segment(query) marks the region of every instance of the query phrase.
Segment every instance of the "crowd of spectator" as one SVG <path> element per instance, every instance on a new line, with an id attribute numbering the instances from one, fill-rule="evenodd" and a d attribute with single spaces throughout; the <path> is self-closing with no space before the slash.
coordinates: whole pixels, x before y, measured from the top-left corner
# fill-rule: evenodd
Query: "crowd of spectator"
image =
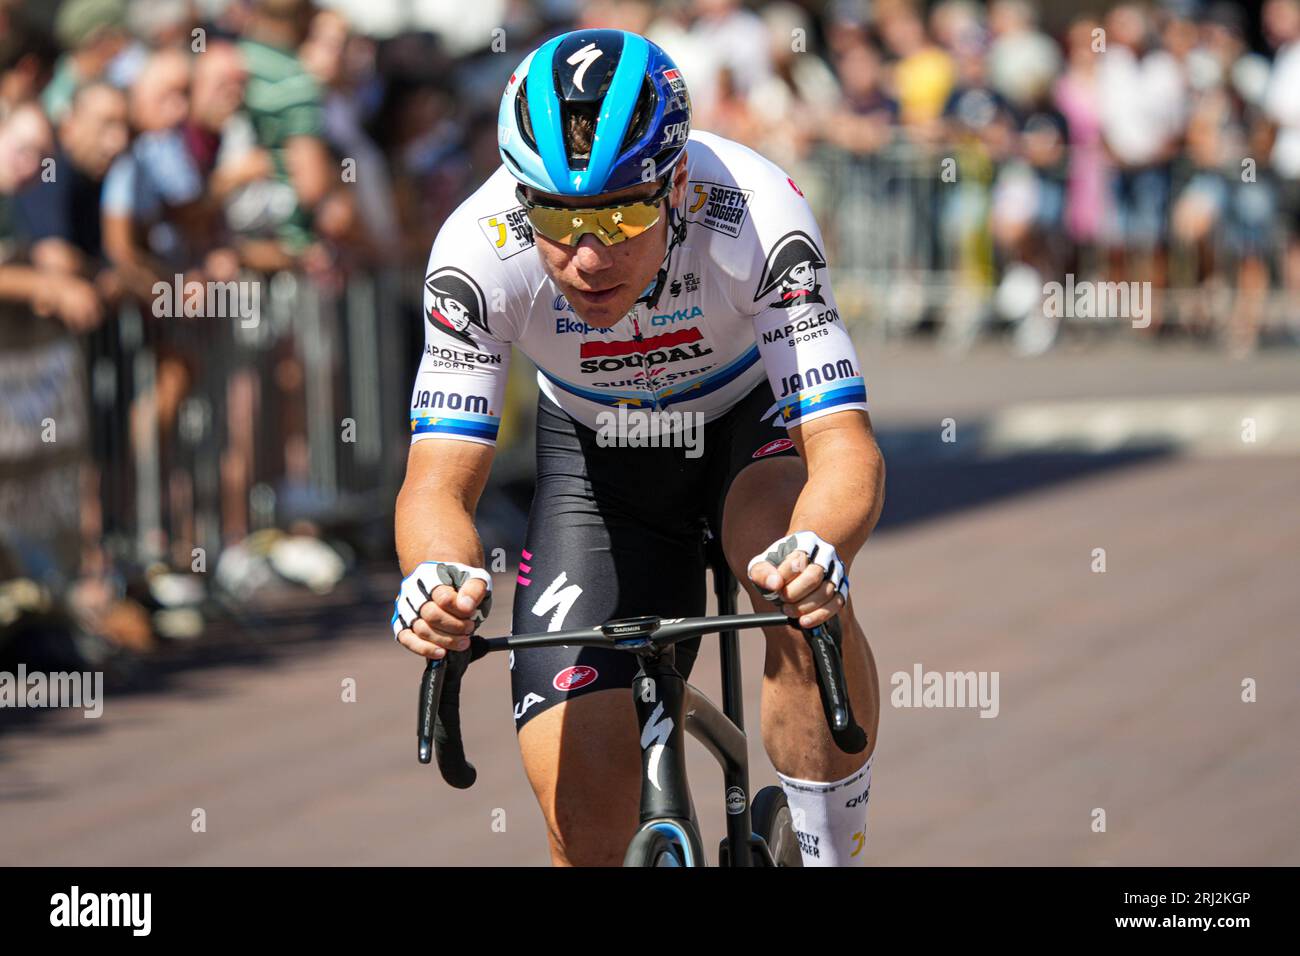
<path id="1" fill-rule="evenodd" d="M 941 266 L 996 304 L 1033 301 L 1010 293 L 1071 273 L 1212 292 L 1192 297 L 1182 323 L 1223 337 L 1239 353 L 1255 347 L 1271 303 L 1300 291 L 1300 0 L 1264 0 L 1258 23 L 1231 2 L 1120 3 L 1094 18 L 1020 0 L 812 0 L 746 4 L 736 0 L 507 0 L 419 5 L 367 0 L 64 0 L 56 5 L 0 0 L 0 430 L 0 629 L 45 598 L 25 584 L 59 579 L 82 600 L 81 620 L 127 644 L 148 644 L 114 556 L 98 545 L 115 520 L 101 491 L 125 455 L 106 435 L 146 430 L 156 433 L 165 469 L 168 439 L 204 354 L 150 318 L 184 283 L 290 271 L 336 295 L 351 276 L 394 267 L 418 273 L 443 219 L 498 166 L 495 117 L 499 92 L 521 56 L 548 35 L 580 26 L 624 28 L 650 36 L 676 59 L 691 92 L 697 126 L 743 141 L 789 170 L 824 217 L 832 253 L 839 236 L 831 163 L 871 163 L 943 184 L 932 208 L 913 208 L 937 256 L 915 266 Z M 143 314 L 154 367 L 147 404 L 125 393 L 108 422 L 87 411 L 88 368 L 108 354 L 122 310 Z M 232 503 L 222 514 L 225 541 L 236 542 L 253 530 L 245 510 L 252 441 L 237 424 L 252 409 L 252 385 L 232 373 L 227 396 L 231 434 L 220 467 Z M 91 462 L 67 459 L 36 439 L 51 407 L 62 409 L 53 424 L 84 436 Z M 294 354 L 267 354 L 286 389 L 303 379 Z M 67 546 L 35 546 L 52 520 L 71 530 Z M 288 470 L 304 454 L 291 433 L 276 445 Z M 1159 330 L 1171 309 L 1158 298 L 1150 329 Z M 396 29 L 377 32 L 358 25 L 388 17 Z M 1020 305 L 1004 317 L 1029 322 L 1034 308 Z M 190 553 L 173 527 L 172 555 Z"/>

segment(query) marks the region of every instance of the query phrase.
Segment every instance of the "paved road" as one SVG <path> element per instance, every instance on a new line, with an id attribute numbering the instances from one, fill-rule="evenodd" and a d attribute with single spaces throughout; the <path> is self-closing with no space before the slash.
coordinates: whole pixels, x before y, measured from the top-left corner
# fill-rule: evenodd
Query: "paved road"
<path id="1" fill-rule="evenodd" d="M 874 864 L 1300 864 L 1300 639 L 1298 457 L 1262 452 L 1227 456 L 1022 454 L 992 461 L 904 459 L 890 465 L 890 519 L 856 564 L 853 583 L 887 691 L 898 671 L 985 671 L 998 673 L 998 716 L 982 719 L 976 709 L 903 708 L 884 702 L 867 848 Z M 481 774 L 472 791 L 454 792 L 414 760 L 415 693 L 420 666 L 386 639 L 384 601 L 396 577 L 361 574 L 321 604 L 296 598 L 263 609 L 265 623 L 156 663 L 135 693 L 111 696 L 99 721 L 59 712 L 9 725 L 0 738 L 0 864 L 545 864 L 542 825 L 515 752 L 505 658 L 489 657 L 470 671 L 465 696 L 468 749 Z M 693 744 L 689 768 L 709 847 L 721 837 L 721 775 Z M 756 728 L 761 648 L 750 640 L 744 653 L 748 716 Z M 717 656 L 706 646 L 696 670 L 699 686 L 717 700 Z M 755 787 L 776 781 L 754 733 L 750 747 Z M 1071 391 L 1014 381 L 1014 401 Z M 952 389 L 982 395 L 966 378 L 986 373 L 964 364 Z M 1242 681 L 1257 681 L 1257 703 L 1242 702 Z M 497 607 L 509 608 L 511 581 L 502 575 Z M 1106 573 L 1091 570 L 1096 548 L 1105 548 Z M 1249 375 L 1216 391 L 1250 391 Z M 1105 810 L 1106 832 L 1093 832 L 1095 810 Z M 206 833 L 192 831 L 197 808 L 206 814 Z M 341 700 L 347 680 L 355 681 L 356 702 Z M 919 422 L 932 412 L 920 401 L 910 408 Z"/>

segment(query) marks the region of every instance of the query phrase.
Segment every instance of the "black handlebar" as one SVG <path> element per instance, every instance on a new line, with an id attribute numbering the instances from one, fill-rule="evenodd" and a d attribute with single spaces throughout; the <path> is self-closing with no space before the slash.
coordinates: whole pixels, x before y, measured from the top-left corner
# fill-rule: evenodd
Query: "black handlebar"
<path id="1" fill-rule="evenodd" d="M 853 717 L 843 665 L 841 628 L 838 618 L 832 618 L 824 624 L 812 629 L 801 629 L 812 653 L 824 714 L 833 739 L 838 747 L 846 753 L 853 754 L 863 752 L 868 742 L 866 734 Z"/>
<path id="2" fill-rule="evenodd" d="M 461 733 L 459 703 L 461 680 L 468 665 L 488 652 L 488 643 L 477 635 L 472 635 L 470 649 L 463 651 L 451 651 L 441 660 L 428 660 L 421 681 L 419 711 L 419 763 L 430 763 L 430 743 L 435 753 L 440 772 L 448 784 L 459 789 L 468 789 L 476 781 L 476 770 L 466 757 Z"/>
<path id="3" fill-rule="evenodd" d="M 435 754 L 439 770 L 449 786 L 468 790 L 476 780 L 476 769 L 466 759 L 461 732 L 459 705 L 461 680 L 469 664 L 491 651 L 533 646 L 585 645 L 629 650 L 654 645 L 661 646 L 718 631 L 789 624 L 797 627 L 795 620 L 779 613 L 666 620 L 651 616 L 608 622 L 600 626 L 540 634 L 486 639 L 472 634 L 469 650 L 448 652 L 441 660 L 428 660 L 421 679 L 418 719 L 418 761 L 427 765 Z M 844 674 L 839 622 L 834 618 L 815 629 L 801 629 L 811 648 L 826 722 L 836 745 L 846 753 L 859 753 L 867 747 L 867 735 L 853 717 Z"/>

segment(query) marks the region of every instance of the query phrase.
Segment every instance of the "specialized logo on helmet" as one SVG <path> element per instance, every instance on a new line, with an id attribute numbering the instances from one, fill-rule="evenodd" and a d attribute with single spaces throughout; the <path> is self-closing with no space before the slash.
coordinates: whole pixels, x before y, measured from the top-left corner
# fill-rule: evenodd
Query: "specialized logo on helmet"
<path id="1" fill-rule="evenodd" d="M 755 302 L 775 292 L 776 298 L 766 304 L 770 307 L 786 309 L 810 303 L 823 303 L 817 271 L 827 265 L 812 239 L 805 232 L 795 231 L 787 234 L 775 244 L 766 261 L 761 281 L 754 297 Z"/>
<path id="2" fill-rule="evenodd" d="M 584 76 L 588 68 L 602 55 L 602 51 L 593 43 L 588 44 L 572 54 L 566 61 L 570 65 L 580 65 L 574 75 L 573 81 L 575 86 L 579 91 L 586 92 L 583 85 Z"/>
<path id="3" fill-rule="evenodd" d="M 433 327 L 472 347 L 477 348 L 477 343 L 473 335 L 474 327 L 490 334 L 486 318 L 485 299 L 479 286 L 464 272 L 453 267 L 443 267 L 426 276 L 425 286 L 431 297 L 426 317 Z"/>

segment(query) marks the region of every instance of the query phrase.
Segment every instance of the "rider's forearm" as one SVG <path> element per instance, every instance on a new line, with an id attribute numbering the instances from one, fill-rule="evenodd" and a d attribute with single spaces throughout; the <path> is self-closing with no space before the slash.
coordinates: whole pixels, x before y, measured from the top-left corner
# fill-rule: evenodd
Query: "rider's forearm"
<path id="1" fill-rule="evenodd" d="M 879 519 L 884 500 L 884 460 L 871 432 L 847 421 L 844 426 L 824 429 L 808 438 L 803 449 L 808 466 L 808 478 L 792 513 L 789 532 L 811 530 L 833 545 L 842 559 L 849 563 L 863 546 Z"/>
<path id="2" fill-rule="evenodd" d="M 409 473 L 396 501 L 395 533 L 398 558 L 403 575 L 409 575 L 421 562 L 435 560 L 457 562 L 475 567 L 483 567 L 483 549 L 474 525 L 473 517 L 482 487 L 467 477 L 464 482 L 440 470 L 414 479 Z"/>

